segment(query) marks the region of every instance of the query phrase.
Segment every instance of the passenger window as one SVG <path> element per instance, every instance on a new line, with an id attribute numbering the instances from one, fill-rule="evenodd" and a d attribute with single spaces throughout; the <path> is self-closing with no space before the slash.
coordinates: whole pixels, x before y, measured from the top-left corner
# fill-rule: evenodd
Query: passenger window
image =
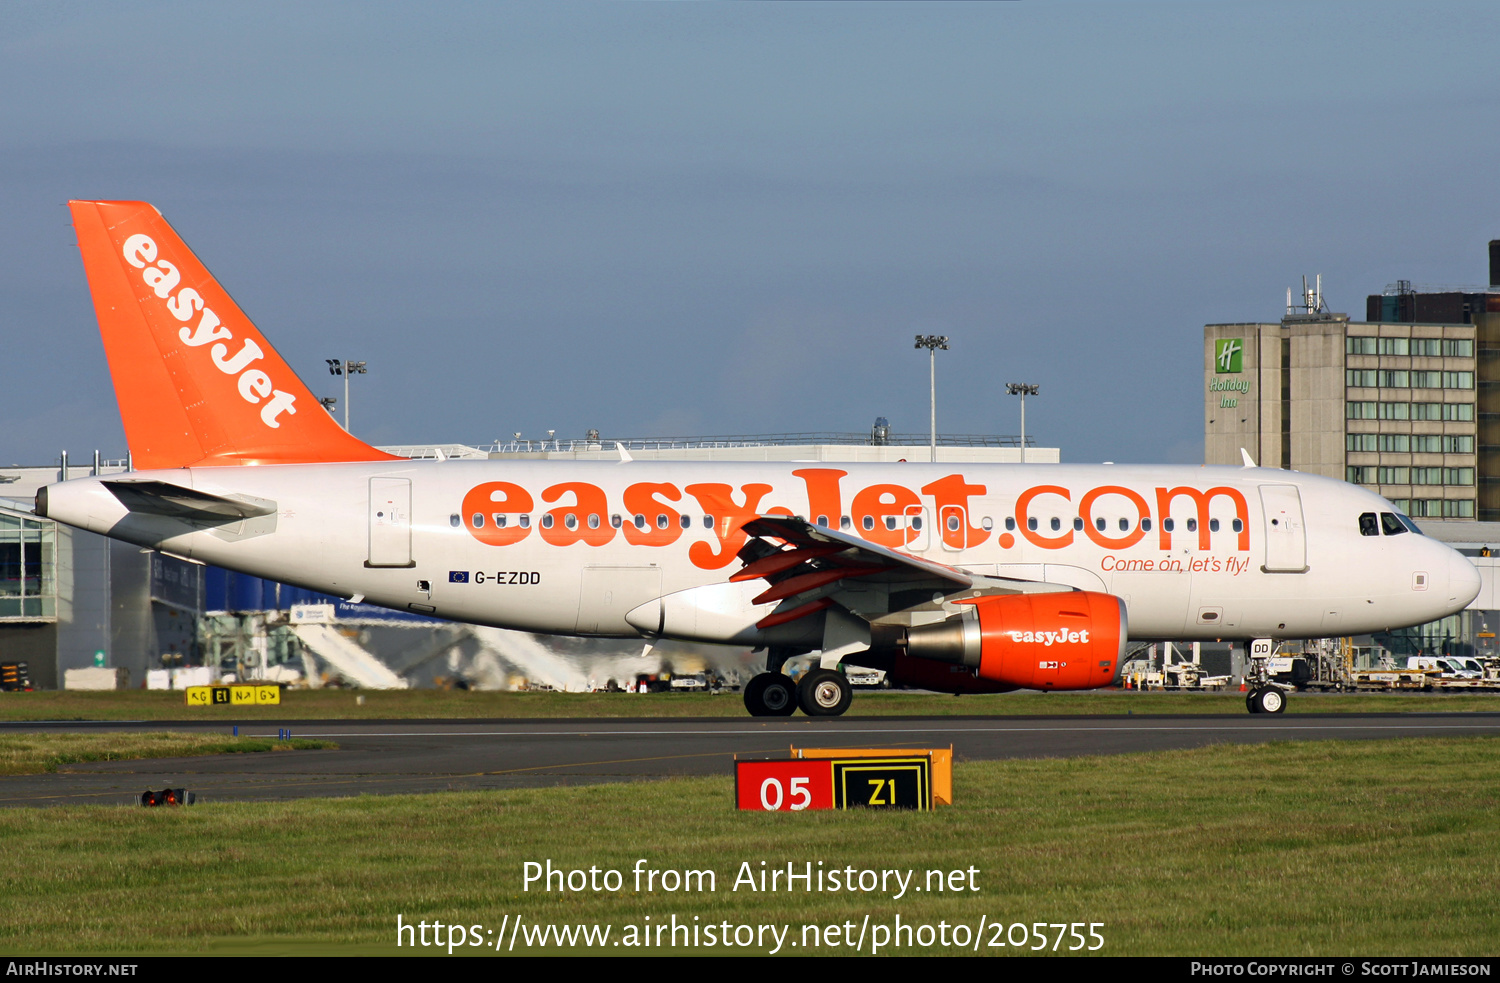
<path id="1" fill-rule="evenodd" d="M 953 532 L 958 532 L 960 528 L 960 521 L 958 515 L 949 515 L 947 518 L 946 523 L 948 531 Z"/>
<path id="2" fill-rule="evenodd" d="M 1073 520 L 1073 527 L 1075 531 L 1082 531 L 1085 526 L 1081 517 L 1075 517 Z"/>
<path id="3" fill-rule="evenodd" d="M 554 524 L 554 518 L 551 513 L 547 513 L 542 516 L 541 524 L 542 528 L 547 529 L 552 528 Z"/>
<path id="4" fill-rule="evenodd" d="M 712 529 L 714 525 L 714 517 L 711 515 L 703 515 L 703 526 L 707 529 Z"/>
<path id="5" fill-rule="evenodd" d="M 519 516 L 519 524 L 521 528 L 530 528 L 530 518 L 529 514 L 523 514 Z"/>
<path id="6" fill-rule="evenodd" d="M 919 515 L 913 515 L 911 518 L 911 524 L 913 529 L 918 531 L 922 529 L 922 517 Z"/>
<path id="7" fill-rule="evenodd" d="M 1192 532 L 1197 531 L 1197 523 L 1196 518 L 1189 518 L 1186 525 L 1187 531 Z"/>
<path id="8" fill-rule="evenodd" d="M 1141 518 L 1141 529 L 1146 532 L 1150 531 L 1152 527 L 1152 520 L 1149 518 Z"/>
<path id="9" fill-rule="evenodd" d="M 846 531 L 852 528 L 851 518 L 846 515 L 840 517 L 840 529 Z"/>
<path id="10" fill-rule="evenodd" d="M 1392 513 L 1386 512 L 1381 512 L 1381 522 L 1383 533 L 1388 536 L 1403 534 L 1408 531 L 1405 525 Z"/>
<path id="11" fill-rule="evenodd" d="M 595 514 L 590 514 L 588 518 L 588 527 L 591 529 L 598 529 L 601 524 L 599 515 Z"/>
<path id="12" fill-rule="evenodd" d="M 826 515 L 818 515 L 816 521 L 816 525 L 826 528 L 828 525 L 828 519 Z"/>
<path id="13" fill-rule="evenodd" d="M 1130 529 L 1130 524 L 1129 520 L 1125 518 L 1121 518 L 1118 523 L 1120 532 L 1128 532 Z"/>
<path id="14" fill-rule="evenodd" d="M 623 523 L 622 516 L 619 514 L 612 514 L 610 519 L 612 527 L 618 529 L 622 527 Z"/>
<path id="15" fill-rule="evenodd" d="M 1038 523 L 1036 517 L 1028 517 L 1027 524 L 1029 530 L 1034 531 L 1038 529 Z"/>
<path id="16" fill-rule="evenodd" d="M 1220 527 L 1219 519 L 1213 517 L 1210 521 L 1209 526 L 1211 532 L 1218 532 Z"/>
<path id="17" fill-rule="evenodd" d="M 643 514 L 636 514 L 633 519 L 633 524 L 639 529 L 644 529 L 646 526 L 646 520 Z"/>
<path id="18" fill-rule="evenodd" d="M 1016 527 L 1016 523 L 1014 517 L 1007 516 L 1004 521 L 1005 529 L 1008 531 L 1014 531 Z M 1035 528 L 1033 524 L 1030 528 Z"/>
<path id="19" fill-rule="evenodd" d="M 691 527 L 691 517 L 685 513 L 680 516 L 680 524 L 683 529 L 687 529 Z"/>
<path id="20" fill-rule="evenodd" d="M 492 514 L 492 519 L 497 528 L 505 528 L 507 524 L 507 515 L 498 513 L 496 514 Z"/>
<path id="21" fill-rule="evenodd" d="M 1096 519 L 1095 525 L 1097 530 L 1102 532 L 1105 531 L 1107 524 L 1105 518 L 1100 517 Z"/>
<path id="22" fill-rule="evenodd" d="M 993 521 L 991 517 L 986 516 L 981 519 L 981 528 L 986 531 L 989 531 L 993 529 Z"/>
<path id="23" fill-rule="evenodd" d="M 1360 514 L 1358 522 L 1360 534 L 1367 537 L 1374 537 L 1380 534 L 1378 521 L 1375 513 L 1371 512 Z"/>
<path id="24" fill-rule="evenodd" d="M 461 516 L 458 514 L 450 514 L 450 526 L 457 528 L 457 527 L 461 526 Z"/>
<path id="25" fill-rule="evenodd" d="M 1050 521 L 1050 527 L 1052 531 L 1058 531 L 1061 527 L 1061 520 L 1057 517 L 1052 517 Z"/>
<path id="26" fill-rule="evenodd" d="M 471 518 L 471 524 L 476 529 L 483 528 L 485 523 L 485 519 L 482 513 L 474 513 Z"/>
<path id="27" fill-rule="evenodd" d="M 894 531 L 897 525 L 897 521 L 895 516 L 885 516 L 885 525 L 888 531 Z"/>
<path id="28" fill-rule="evenodd" d="M 565 517 L 564 522 L 566 527 L 571 530 L 577 528 L 578 522 L 577 516 L 569 512 Z"/>
<path id="29" fill-rule="evenodd" d="M 669 520 L 666 514 L 662 513 L 657 515 L 656 524 L 658 528 L 664 530 L 668 528 L 669 524 Z"/>
<path id="30" fill-rule="evenodd" d="M 866 515 L 862 517 L 862 525 L 865 530 L 874 530 L 874 521 L 873 516 Z"/>
<path id="31" fill-rule="evenodd" d="M 1242 532 L 1243 530 L 1243 523 L 1241 519 L 1235 518 L 1232 522 L 1232 530 L 1237 533 Z"/>

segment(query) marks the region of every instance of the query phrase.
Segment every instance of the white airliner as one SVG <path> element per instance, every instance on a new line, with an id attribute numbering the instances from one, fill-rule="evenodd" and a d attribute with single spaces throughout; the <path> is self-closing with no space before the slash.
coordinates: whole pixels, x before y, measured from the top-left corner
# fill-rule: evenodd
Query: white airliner
<path id="1" fill-rule="evenodd" d="M 808 464 L 611 462 L 410 461 L 377 451 L 342 430 L 151 204 L 74 200 L 71 210 L 136 471 L 120 476 L 76 479 L 41 489 L 37 513 L 134 544 L 323 592 L 455 620 L 542 633 L 729 643 L 767 649 L 769 668 L 746 686 L 744 703 L 753 715 L 841 715 L 852 697 L 840 664 L 884 669 L 898 681 L 950 692 L 1095 688 L 1116 682 L 1128 639 L 1279 639 L 1358 634 L 1414 625 L 1460 611 L 1478 594 L 1479 574 L 1461 554 L 1424 536 L 1386 500 L 1345 483 L 1293 472 L 1255 468 L 914 464 L 833 466 Z M 1283 691 L 1261 685 L 1246 700 L 1253 712 L 1280 712 Z M 781 672 L 787 659 L 813 652 L 818 664 L 796 684 Z"/>

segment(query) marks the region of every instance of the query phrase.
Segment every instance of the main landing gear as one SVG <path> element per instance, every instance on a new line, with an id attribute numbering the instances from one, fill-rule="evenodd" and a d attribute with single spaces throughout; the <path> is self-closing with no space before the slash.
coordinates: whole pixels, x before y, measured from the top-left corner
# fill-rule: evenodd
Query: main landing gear
<path id="1" fill-rule="evenodd" d="M 852 689 L 844 674 L 836 670 L 816 668 L 803 674 L 801 680 L 794 684 L 789 677 L 779 672 L 767 672 L 755 675 L 745 687 L 743 695 L 745 706 L 752 716 L 791 716 L 799 706 L 807 716 L 839 716 L 847 710 L 852 701 Z"/>

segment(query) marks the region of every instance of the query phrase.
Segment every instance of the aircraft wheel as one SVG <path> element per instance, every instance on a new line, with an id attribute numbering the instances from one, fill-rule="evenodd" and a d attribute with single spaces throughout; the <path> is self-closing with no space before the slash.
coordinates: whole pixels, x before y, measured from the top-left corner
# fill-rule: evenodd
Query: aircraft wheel
<path id="1" fill-rule="evenodd" d="M 804 675 L 797 688 L 797 699 L 804 713 L 809 716 L 840 716 L 847 710 L 852 701 L 852 689 L 843 673 L 836 670 L 818 668 L 810 671 Z"/>
<path id="2" fill-rule="evenodd" d="M 1254 714 L 1261 712 L 1257 702 L 1257 698 L 1260 692 L 1259 688 L 1251 690 L 1246 696 L 1246 708 L 1249 713 Z"/>
<path id="3" fill-rule="evenodd" d="M 1285 694 L 1278 688 L 1271 686 L 1264 686 L 1253 694 L 1255 707 L 1252 712 L 1279 714 L 1284 712 L 1286 704 Z"/>
<path id="4" fill-rule="evenodd" d="M 764 672 L 753 677 L 745 687 L 743 696 L 746 709 L 754 716 L 788 716 L 795 712 L 797 704 L 794 687 L 790 679 L 781 673 Z"/>

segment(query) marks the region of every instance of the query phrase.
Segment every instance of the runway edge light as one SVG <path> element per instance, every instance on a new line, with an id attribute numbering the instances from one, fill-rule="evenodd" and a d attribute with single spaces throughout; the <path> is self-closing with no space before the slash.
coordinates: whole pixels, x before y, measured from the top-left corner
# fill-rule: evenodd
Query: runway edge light
<path id="1" fill-rule="evenodd" d="M 185 788 L 166 788 L 159 791 L 147 790 L 140 795 L 140 804 L 144 807 L 151 807 L 189 805 L 196 803 L 196 795 Z"/>

